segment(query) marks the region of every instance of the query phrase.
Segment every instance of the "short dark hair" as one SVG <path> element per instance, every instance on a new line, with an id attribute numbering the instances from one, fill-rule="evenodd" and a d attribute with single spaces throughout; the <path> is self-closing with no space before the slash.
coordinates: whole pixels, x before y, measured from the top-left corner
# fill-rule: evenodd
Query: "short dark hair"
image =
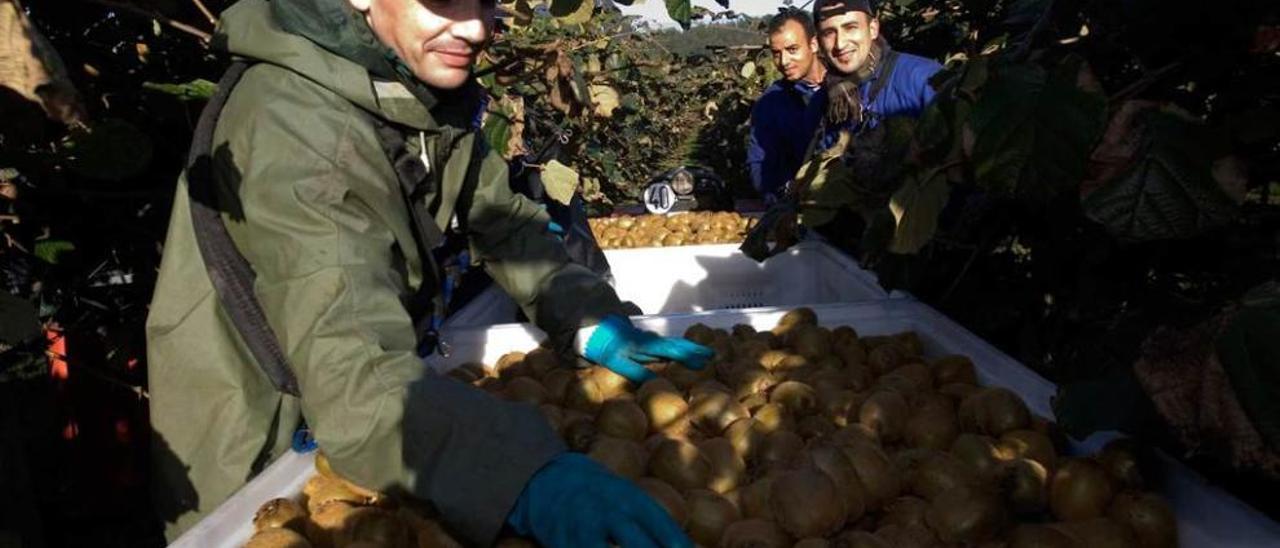
<path id="1" fill-rule="evenodd" d="M 767 36 L 771 36 L 776 33 L 781 31 L 782 27 L 788 22 L 795 22 L 801 25 L 805 33 L 805 38 L 810 39 L 814 38 L 816 34 L 816 29 L 812 18 L 809 13 L 803 10 L 794 8 L 784 8 L 770 19 L 767 28 Z"/>

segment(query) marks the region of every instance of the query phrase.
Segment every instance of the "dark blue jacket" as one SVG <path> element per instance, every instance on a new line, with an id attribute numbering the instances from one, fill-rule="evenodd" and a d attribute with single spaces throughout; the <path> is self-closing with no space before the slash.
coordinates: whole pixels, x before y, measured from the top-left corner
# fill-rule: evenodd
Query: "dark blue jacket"
<path id="1" fill-rule="evenodd" d="M 752 111 L 750 136 L 747 157 L 752 183 L 756 190 L 766 197 L 780 191 L 784 183 L 793 178 L 801 165 L 804 154 L 816 128 L 816 118 L 812 124 L 807 123 L 806 108 L 819 86 L 780 79 L 769 86 L 755 104 Z"/>
<path id="2" fill-rule="evenodd" d="M 886 84 L 881 88 L 874 99 L 869 98 L 870 90 L 883 75 L 884 66 L 880 67 L 867 81 L 860 84 L 859 92 L 869 114 L 866 118 L 868 127 L 874 127 L 879 119 L 895 116 L 919 117 L 925 108 L 933 99 L 935 92 L 928 80 L 942 68 L 940 64 L 928 58 L 898 52 L 898 58 Z M 826 111 L 827 103 L 827 90 L 825 86 L 810 100 L 806 115 L 806 126 L 817 128 Z M 854 120 L 841 125 L 825 128 L 819 149 L 824 150 L 834 144 L 838 131 L 847 128 L 857 130 L 862 128 L 854 127 Z"/>

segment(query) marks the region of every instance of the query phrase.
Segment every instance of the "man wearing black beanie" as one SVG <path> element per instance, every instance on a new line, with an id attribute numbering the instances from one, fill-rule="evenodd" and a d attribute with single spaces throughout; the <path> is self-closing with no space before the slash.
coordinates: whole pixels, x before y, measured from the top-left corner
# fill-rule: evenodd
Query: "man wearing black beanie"
<path id="1" fill-rule="evenodd" d="M 823 122 L 824 134 L 818 148 L 825 149 L 834 144 L 838 130 L 847 129 L 856 133 L 877 125 L 879 119 L 894 116 L 918 117 L 935 95 L 928 81 L 942 66 L 933 60 L 892 50 L 881 34 L 880 23 L 869 0 L 816 0 L 813 9 L 820 47 L 829 69 L 824 88 L 810 104 L 810 120 Z"/>

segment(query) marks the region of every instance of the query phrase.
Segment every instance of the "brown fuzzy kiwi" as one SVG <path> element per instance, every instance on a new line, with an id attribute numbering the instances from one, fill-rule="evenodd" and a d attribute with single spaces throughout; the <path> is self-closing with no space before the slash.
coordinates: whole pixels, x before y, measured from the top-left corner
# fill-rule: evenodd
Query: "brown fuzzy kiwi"
<path id="1" fill-rule="evenodd" d="M 640 403 L 648 420 L 649 432 L 654 433 L 665 432 L 663 433 L 681 434 L 688 430 L 691 420 L 689 406 L 680 395 L 666 392 L 655 392 Z"/>
<path id="2" fill-rule="evenodd" d="M 541 381 L 547 392 L 547 402 L 562 405 L 565 401 L 570 387 L 577 379 L 575 371 L 567 369 L 555 369 L 548 372 L 542 377 Z"/>
<path id="3" fill-rule="evenodd" d="M 757 330 L 752 326 L 748 324 L 735 324 L 731 329 L 731 336 L 742 341 L 750 340 L 757 334 Z"/>
<path id="4" fill-rule="evenodd" d="M 826 437 L 826 441 L 834 445 L 841 446 L 851 445 L 855 443 L 869 443 L 878 445 L 875 434 L 861 425 L 856 423 L 852 423 L 839 429 Z"/>
<path id="5" fill-rule="evenodd" d="M 868 351 L 866 363 L 869 365 L 873 373 L 877 375 L 882 375 L 892 370 L 902 363 L 906 357 L 906 353 L 897 345 L 891 343 L 878 346 Z"/>
<path id="6" fill-rule="evenodd" d="M 811 308 L 805 307 L 800 307 L 789 311 L 782 316 L 776 326 L 771 330 L 774 335 L 779 336 L 784 336 L 794 328 L 801 325 L 816 326 L 818 323 L 816 314 Z"/>
<path id="7" fill-rule="evenodd" d="M 462 544 L 446 531 L 442 524 L 435 520 L 425 518 L 416 511 L 406 507 L 401 507 L 397 514 L 405 523 L 409 529 L 413 540 L 409 545 L 415 548 L 463 548 Z"/>
<path id="8" fill-rule="evenodd" d="M 733 423 L 726 429 L 724 437 L 729 441 L 736 455 L 748 463 L 753 463 L 759 450 L 763 446 L 766 435 L 760 427 L 759 423 L 753 418 L 743 418 Z"/>
<path id="9" fill-rule="evenodd" d="M 1008 537 L 1008 548 L 1080 548 L 1072 538 L 1059 530 L 1045 525 L 1033 524 L 1025 524 L 1015 527 Z"/>
<path id="10" fill-rule="evenodd" d="M 775 518 L 770 501 L 772 483 L 775 476 L 766 475 L 745 486 L 741 487 L 736 494 L 743 517 L 771 520 Z"/>
<path id="11" fill-rule="evenodd" d="M 793 548 L 792 540 L 778 525 L 771 521 L 759 519 L 745 519 L 731 524 L 724 530 L 718 546 L 722 548 Z"/>
<path id="12" fill-rule="evenodd" d="M 596 417 L 596 427 L 599 432 L 606 435 L 638 442 L 643 441 L 649 432 L 649 421 L 643 409 L 634 401 L 627 399 L 613 399 L 605 402 Z"/>
<path id="13" fill-rule="evenodd" d="M 853 531 L 845 531 L 835 540 L 834 545 L 843 548 L 893 548 L 889 543 L 875 534 L 867 531 L 855 530 Z"/>
<path id="14" fill-rule="evenodd" d="M 881 383 L 889 379 L 899 379 L 903 380 L 898 385 L 908 390 L 911 395 L 931 390 L 934 385 L 932 376 L 927 366 L 919 361 L 912 360 L 904 363 L 880 379 Z"/>
<path id="15" fill-rule="evenodd" d="M 767 395 L 762 393 L 756 393 L 740 400 L 740 402 L 753 416 L 756 411 L 768 403 Z"/>
<path id="16" fill-rule="evenodd" d="M 1001 435 L 998 444 L 1003 451 L 1013 457 L 1027 458 L 1039 462 L 1046 470 L 1051 471 L 1055 469 L 1057 461 L 1057 456 L 1053 443 L 1047 435 L 1033 430 L 1020 429 L 1006 432 Z"/>
<path id="17" fill-rule="evenodd" d="M 956 456 L 946 453 L 934 453 L 923 458 L 911 473 L 909 480 L 912 493 L 928 500 L 932 501 L 943 493 L 957 487 L 978 487 L 982 482 L 981 478 L 977 471 Z"/>
<path id="18" fill-rule="evenodd" d="M 927 526 L 927 516 L 931 506 L 929 502 L 921 498 L 912 496 L 902 496 L 888 502 L 885 507 L 883 515 L 878 522 L 880 526 L 895 524 L 903 526 Z"/>
<path id="19" fill-rule="evenodd" d="M 817 412 L 819 408 L 818 400 L 816 391 L 807 384 L 795 381 L 786 381 L 775 386 L 770 393 L 770 403 L 778 404 L 788 411 L 793 416 L 800 417 Z"/>
<path id="20" fill-rule="evenodd" d="M 618 475 L 630 479 L 635 479 L 640 477 L 644 474 L 646 466 L 646 456 L 640 444 L 636 441 L 608 436 L 598 436 L 591 447 L 587 455 Z"/>
<path id="21" fill-rule="evenodd" d="M 695 323 L 686 329 L 683 335 L 683 338 L 704 346 L 710 344 L 714 339 L 714 330 L 705 324 L 699 323 Z"/>
<path id="22" fill-rule="evenodd" d="M 1118 438 L 1107 443 L 1095 458 L 1117 485 L 1125 488 L 1140 489 L 1145 485 L 1138 459 L 1138 447 L 1132 439 L 1126 438 Z"/>
<path id="23" fill-rule="evenodd" d="M 676 489 L 669 484 L 657 478 L 651 477 L 642 477 L 635 482 L 664 508 L 674 521 L 682 528 L 688 523 L 688 506 L 685 500 Z"/>
<path id="24" fill-rule="evenodd" d="M 361 542 L 369 543 L 375 546 L 407 546 L 410 536 L 410 529 L 395 513 L 377 507 L 358 507 L 349 514 L 341 526 L 335 539 L 336 545 L 344 547 Z"/>
<path id="25" fill-rule="evenodd" d="M 996 480 L 1002 475 L 1005 463 L 1011 459 L 1012 455 L 1000 449 L 991 438 L 969 433 L 965 433 L 958 436 L 951 447 L 950 452 L 970 466 L 985 482 L 992 482 Z"/>
<path id="26" fill-rule="evenodd" d="M 819 444 L 811 447 L 808 452 L 808 458 L 811 465 L 831 479 L 837 488 L 837 493 L 844 496 L 848 521 L 855 521 L 861 518 L 866 511 L 867 501 L 866 489 L 859 478 L 856 469 L 842 450 L 833 446 Z"/>
<path id="27" fill-rule="evenodd" d="M 516 377 L 528 376 L 532 373 L 525 361 L 526 353 L 517 351 L 505 354 L 498 359 L 493 368 L 493 375 L 505 380 L 509 380 Z"/>
<path id="28" fill-rule="evenodd" d="M 809 415 L 802 418 L 797 424 L 795 432 L 807 441 L 827 436 L 835 432 L 838 428 L 835 423 L 824 415 Z"/>
<path id="29" fill-rule="evenodd" d="M 725 384 L 715 379 L 709 379 L 698 382 L 690 388 L 687 395 L 691 399 L 711 393 L 719 393 L 732 395 L 733 391 Z"/>
<path id="30" fill-rule="evenodd" d="M 680 390 L 670 381 L 661 377 L 654 377 L 642 384 L 635 393 L 635 399 L 639 402 L 643 402 L 651 396 L 657 393 L 662 392 L 673 394 L 680 396 Z"/>
<path id="31" fill-rule="evenodd" d="M 820 415 L 832 423 L 837 429 L 845 427 L 850 423 L 850 416 L 859 409 L 863 400 L 850 390 L 839 390 L 822 394 L 821 401 L 824 411 Z"/>
<path id="32" fill-rule="evenodd" d="M 766 435 L 765 439 L 760 451 L 757 455 L 757 467 L 764 470 L 787 470 L 795 468 L 803 462 L 805 441 L 796 433 L 786 430 L 777 430 Z"/>
<path id="33" fill-rule="evenodd" d="M 345 481 L 337 479 L 330 479 L 322 484 L 314 491 L 307 496 L 307 505 L 308 513 L 315 514 L 321 506 L 334 502 L 343 502 L 353 505 L 363 505 L 371 502 L 370 497 L 352 490 Z"/>
<path id="34" fill-rule="evenodd" d="M 699 441 L 695 444 L 703 455 L 707 458 L 711 465 L 711 471 L 707 487 L 720 494 L 724 494 L 734 490 L 746 483 L 747 473 L 747 466 L 745 461 L 737 455 L 736 450 L 728 439 L 721 437 L 717 437 Z"/>
<path id="35" fill-rule="evenodd" d="M 560 359 L 554 351 L 550 349 L 542 347 L 538 347 L 527 353 L 524 357 L 524 361 L 529 370 L 531 375 L 542 380 L 550 372 L 561 368 Z"/>
<path id="36" fill-rule="evenodd" d="M 311 548 L 312 544 L 300 533 L 288 528 L 270 528 L 257 531 L 243 546 L 243 548 Z"/>
<path id="37" fill-rule="evenodd" d="M 938 538 L 937 534 L 927 526 L 904 526 L 891 524 L 878 527 L 875 532 L 875 536 L 890 546 L 899 547 L 942 548 L 946 546 Z"/>
<path id="38" fill-rule="evenodd" d="M 950 447 L 959 435 L 959 427 L 953 407 L 947 403 L 930 402 L 927 400 L 920 403 L 904 427 L 904 439 L 910 447 L 944 450 Z"/>
<path id="39" fill-rule="evenodd" d="M 594 443 L 599 434 L 594 422 L 589 416 L 578 415 L 571 418 L 566 415 L 562 436 L 571 451 L 586 453 Z"/>
<path id="40" fill-rule="evenodd" d="M 913 331 L 906 331 L 893 335 L 893 340 L 898 346 L 904 350 L 906 356 L 911 357 L 918 357 L 922 355 L 924 351 L 923 342 L 917 332 Z"/>
<path id="41" fill-rule="evenodd" d="M 724 532 L 729 525 L 740 520 L 741 516 L 739 511 L 729 500 L 713 491 L 705 489 L 691 489 L 684 495 L 689 510 L 689 518 L 686 525 L 686 529 L 693 541 L 705 546 L 718 546 Z"/>
<path id="42" fill-rule="evenodd" d="M 762 366 L 748 364 L 734 370 L 733 378 L 733 394 L 739 401 L 752 395 L 766 393 L 781 381 Z"/>
<path id="43" fill-rule="evenodd" d="M 790 330 L 786 338 L 797 353 L 811 360 L 815 361 L 832 354 L 833 349 L 830 332 L 820 326 L 798 326 Z"/>
<path id="44" fill-rule="evenodd" d="M 535 405 L 539 405 L 548 401 L 549 397 L 547 390 L 540 382 L 530 377 L 516 377 L 507 382 L 504 388 L 504 398 L 511 401 L 523 402 Z"/>
<path id="45" fill-rule="evenodd" d="M 842 529 L 847 517 L 847 506 L 836 485 L 828 476 L 817 470 L 806 468 L 783 473 L 775 478 L 771 487 L 770 500 L 773 513 L 783 529 L 797 538 L 824 537 Z"/>
<path id="46" fill-rule="evenodd" d="M 706 487 L 711 477 L 712 465 L 710 461 L 694 444 L 684 440 L 674 439 L 666 439 L 657 445 L 650 457 L 648 467 L 650 475 L 661 479 L 681 491 Z"/>
<path id="47" fill-rule="evenodd" d="M 882 441 L 890 443 L 900 439 L 909 415 L 909 408 L 906 399 L 899 393 L 888 391 L 877 391 L 870 395 L 863 403 L 859 411 L 859 423 L 875 432 Z"/>
<path id="48" fill-rule="evenodd" d="M 791 354 L 783 350 L 768 350 L 759 356 L 756 363 L 769 372 L 780 371 L 782 364 Z"/>
<path id="49" fill-rule="evenodd" d="M 937 389 L 939 393 L 952 397 L 956 402 L 961 402 L 970 396 L 980 391 L 982 389 L 975 385 L 967 383 L 950 383 L 946 384 L 939 384 Z"/>
<path id="50" fill-rule="evenodd" d="M 1045 467 L 1035 460 L 1023 458 L 1018 458 L 1007 464 L 1005 474 L 1001 481 L 1002 488 L 1009 507 L 1013 512 L 1023 515 L 1033 515 L 1041 513 L 1048 507 L 1049 473 Z"/>
<path id="51" fill-rule="evenodd" d="M 463 364 L 448 371 L 447 376 L 468 384 L 473 384 L 486 376 L 487 372 L 483 364 L 471 362 Z"/>
<path id="52" fill-rule="evenodd" d="M 843 325 L 834 328 L 832 331 L 831 336 L 833 344 L 842 344 L 857 341 L 859 336 L 855 328 L 847 325 Z"/>
<path id="53" fill-rule="evenodd" d="M 935 384 L 939 386 L 958 382 L 973 385 L 978 385 L 975 366 L 968 357 L 961 355 L 948 355 L 933 360 L 930 365 Z"/>
<path id="54" fill-rule="evenodd" d="M 729 425 L 738 420 L 750 417 L 750 413 L 727 392 L 709 391 L 692 398 L 689 403 L 689 414 L 694 426 L 701 430 L 705 434 L 711 436 L 721 435 Z"/>
<path id="55" fill-rule="evenodd" d="M 599 389 L 604 400 L 612 399 L 631 392 L 630 380 L 604 367 L 592 367 L 585 370 L 585 376 L 593 380 Z"/>
<path id="56" fill-rule="evenodd" d="M 1133 531 L 1139 548 L 1174 548 L 1178 546 L 1177 521 L 1172 509 L 1168 503 L 1158 496 L 1150 493 L 1127 491 L 1117 495 L 1109 508 L 1108 516 L 1116 522 L 1126 526 Z"/>
<path id="57" fill-rule="evenodd" d="M 979 433 L 994 436 L 999 436 L 1008 431 L 1026 428 L 1030 423 L 1030 412 L 1021 398 L 1009 389 L 998 387 L 986 387 L 962 400 L 958 410 L 958 417 L 962 431 Z"/>
<path id="58" fill-rule="evenodd" d="M 358 507 L 345 501 L 333 500 L 316 507 L 310 514 L 310 518 L 306 525 L 306 535 L 309 541 L 318 548 L 326 548 L 335 546 L 340 531 L 347 519 Z"/>
<path id="59" fill-rule="evenodd" d="M 966 486 L 960 486 L 946 491 L 933 500 L 927 519 L 930 526 L 943 542 L 974 544 L 990 539 L 1003 529 L 1008 519 L 1001 499 L 995 492 L 985 489 Z"/>
<path id="60" fill-rule="evenodd" d="M 867 492 L 867 510 L 875 510 L 899 495 L 902 489 L 902 479 L 895 473 L 888 457 L 877 444 L 868 442 L 855 442 L 839 446 L 854 467 Z"/>
<path id="61" fill-rule="evenodd" d="M 790 412 L 777 403 L 770 403 L 760 407 L 754 412 L 752 417 L 757 420 L 761 431 L 768 434 L 778 430 L 793 430 L 795 426 L 794 420 Z"/>
<path id="62" fill-rule="evenodd" d="M 1104 516 L 1114 494 L 1114 488 L 1111 480 L 1105 470 L 1094 461 L 1087 459 L 1072 459 L 1062 464 L 1055 472 L 1050 484 L 1050 509 L 1056 518 L 1063 521 L 1083 521 Z"/>
<path id="63" fill-rule="evenodd" d="M 292 529 L 300 533 L 305 532 L 305 526 L 307 515 L 305 508 L 296 501 L 286 498 L 275 498 L 262 505 L 255 513 L 252 522 L 256 531 L 274 528 L 287 528 Z"/>

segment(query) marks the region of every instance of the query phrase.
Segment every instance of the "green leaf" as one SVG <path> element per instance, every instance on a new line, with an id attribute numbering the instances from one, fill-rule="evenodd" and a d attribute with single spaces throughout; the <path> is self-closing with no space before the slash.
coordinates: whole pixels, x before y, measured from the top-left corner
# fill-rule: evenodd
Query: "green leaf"
<path id="1" fill-rule="evenodd" d="M 489 113 L 484 122 L 482 129 L 483 136 L 490 149 L 494 150 L 505 157 L 507 151 L 511 130 L 511 125 L 507 113 L 500 109 Z"/>
<path id="2" fill-rule="evenodd" d="M 68 241 L 62 240 L 41 240 L 35 243 L 33 254 L 49 264 L 58 264 L 61 255 L 66 252 L 72 251 L 76 249 L 74 244 Z"/>
<path id="3" fill-rule="evenodd" d="M 579 186 L 579 173 L 555 159 L 542 166 L 541 179 L 548 196 L 563 204 L 568 205 Z"/>
<path id="4" fill-rule="evenodd" d="M 900 254 L 915 254 L 930 241 L 936 232 L 939 216 L 946 205 L 950 194 L 950 187 L 944 170 L 930 170 L 930 172 L 912 177 L 891 197 L 889 207 L 897 224 L 888 251 Z"/>
<path id="5" fill-rule="evenodd" d="M 180 100 L 186 101 L 197 100 L 209 100 L 217 91 L 217 83 L 202 79 L 196 79 L 185 83 L 176 84 L 166 83 L 145 82 L 141 85 L 146 89 L 176 96 Z"/>
<path id="6" fill-rule="evenodd" d="M 584 23 L 590 20 L 594 6 L 594 0 L 552 0 L 549 9 L 550 14 L 562 23 L 571 24 L 575 24 Z"/>
<path id="7" fill-rule="evenodd" d="M 41 332 L 41 326 L 35 306 L 29 301 L 11 294 L 6 291 L 0 291 L 0 343 L 8 345 L 16 345 L 38 337 Z"/>
<path id="8" fill-rule="evenodd" d="M 1051 73 L 1034 64 L 1011 65 L 990 74 L 988 82 L 969 119 L 975 138 L 972 153 L 975 177 L 979 185 L 994 193 L 1019 196 L 1040 202 L 1077 187 L 1083 177 L 1088 157 L 1105 124 L 1106 102 L 1103 96 L 1083 91 L 1076 86 L 1079 63 L 1065 62 Z"/>
<path id="9" fill-rule="evenodd" d="M 1125 241 L 1143 241 L 1188 238 L 1229 222 L 1236 217 L 1238 208 L 1212 176 L 1211 142 L 1205 128 L 1167 112 L 1152 110 L 1138 116 L 1145 117 L 1135 126 L 1142 132 L 1140 150 L 1146 151 L 1138 162 L 1124 173 L 1088 195 L 1082 203 L 1087 217 L 1101 224 L 1116 237 Z"/>
<path id="10" fill-rule="evenodd" d="M 670 17 L 679 24 L 685 30 L 689 29 L 692 16 L 692 11 L 691 0 L 665 0 L 666 9 Z"/>

